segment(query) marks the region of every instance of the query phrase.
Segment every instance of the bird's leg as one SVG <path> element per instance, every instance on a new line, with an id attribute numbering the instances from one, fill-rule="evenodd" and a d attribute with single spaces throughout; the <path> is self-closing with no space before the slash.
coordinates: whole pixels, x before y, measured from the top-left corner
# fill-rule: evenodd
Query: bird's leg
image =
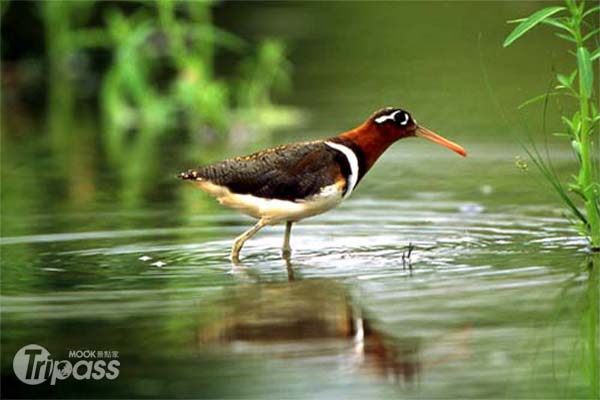
<path id="1" fill-rule="evenodd" d="M 285 232 L 284 241 L 282 249 L 282 257 L 288 259 L 291 255 L 290 238 L 291 234 L 291 230 L 293 222 L 289 221 L 286 222 L 286 227 Z"/>
<path id="2" fill-rule="evenodd" d="M 292 263 L 291 264 L 291 260 L 289 257 L 285 258 L 284 256 L 284 260 L 286 264 L 286 268 L 288 276 L 288 281 L 291 282 L 295 280 L 295 276 Z"/>
<path id="3" fill-rule="evenodd" d="M 233 245 L 231 252 L 231 260 L 235 263 L 239 263 L 239 254 L 245 242 L 253 236 L 269 222 L 263 218 L 258 221 L 254 226 L 236 238 Z"/>

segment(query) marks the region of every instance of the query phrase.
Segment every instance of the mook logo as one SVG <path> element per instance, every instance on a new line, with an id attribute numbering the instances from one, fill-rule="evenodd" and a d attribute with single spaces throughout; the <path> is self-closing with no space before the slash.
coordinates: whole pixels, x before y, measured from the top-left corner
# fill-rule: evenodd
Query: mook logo
<path id="1" fill-rule="evenodd" d="M 119 368 L 118 352 L 114 351 L 82 350 L 69 350 L 69 358 L 74 360 L 53 360 L 48 350 L 38 344 L 30 344 L 21 348 L 15 355 L 13 362 L 13 369 L 19 380 L 26 384 L 37 385 L 49 380 L 50 385 L 55 385 L 58 380 L 65 380 L 71 377 L 79 381 L 85 380 L 116 379 L 119 375 Z"/>

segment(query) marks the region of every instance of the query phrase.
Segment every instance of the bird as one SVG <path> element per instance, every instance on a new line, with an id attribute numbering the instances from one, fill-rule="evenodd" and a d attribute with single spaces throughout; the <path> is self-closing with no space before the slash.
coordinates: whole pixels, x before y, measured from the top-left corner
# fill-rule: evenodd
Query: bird
<path id="1" fill-rule="evenodd" d="M 259 151 L 249 155 L 232 158 L 191 169 L 178 175 L 180 179 L 189 181 L 202 190 L 217 199 L 220 204 L 235 209 L 258 220 L 256 224 L 236 238 L 231 249 L 230 258 L 235 263 L 239 263 L 240 252 L 244 244 L 265 226 L 285 223 L 285 234 L 281 253 L 283 258 L 289 258 L 291 254 L 290 238 L 293 223 L 331 210 L 350 196 L 381 155 L 395 142 L 404 138 L 421 137 L 446 147 L 464 157 L 468 154 L 463 147 L 418 124 L 408 112 L 400 108 L 386 107 L 374 113 L 358 127 L 326 139 L 286 144 Z"/>

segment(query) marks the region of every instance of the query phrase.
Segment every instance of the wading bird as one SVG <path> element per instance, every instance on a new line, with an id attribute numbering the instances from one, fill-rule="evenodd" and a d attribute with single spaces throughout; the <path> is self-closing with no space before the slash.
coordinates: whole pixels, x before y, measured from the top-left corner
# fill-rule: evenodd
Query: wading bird
<path id="1" fill-rule="evenodd" d="M 425 138 L 450 149 L 463 156 L 467 156 L 464 148 L 417 124 L 407 111 L 397 108 L 386 108 L 376 112 L 361 125 L 356 128 L 329 139 L 283 145 L 263 150 L 246 156 L 233 158 L 190 170 L 179 175 L 181 179 L 190 180 L 201 189 L 217 199 L 221 204 L 238 210 L 257 219 L 258 223 L 235 239 L 231 252 L 231 261 L 238 262 L 243 244 L 265 226 L 285 222 L 286 226 L 282 254 L 286 258 L 291 255 L 290 239 L 292 224 L 301 220 L 330 210 L 349 197 L 357 185 L 385 150 L 399 139 L 415 136 Z"/>

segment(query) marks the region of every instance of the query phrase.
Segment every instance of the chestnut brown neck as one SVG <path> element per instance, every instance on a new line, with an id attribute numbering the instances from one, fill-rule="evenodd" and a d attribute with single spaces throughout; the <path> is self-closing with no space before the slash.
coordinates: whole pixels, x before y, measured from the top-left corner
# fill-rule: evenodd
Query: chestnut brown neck
<path id="1" fill-rule="evenodd" d="M 361 150 L 364 156 L 364 163 L 366 168 L 365 172 L 369 170 L 377 160 L 385 151 L 385 150 L 398 139 L 383 134 L 375 127 L 371 121 L 367 121 L 355 129 L 348 131 L 337 136 L 341 142 L 350 141 Z"/>

